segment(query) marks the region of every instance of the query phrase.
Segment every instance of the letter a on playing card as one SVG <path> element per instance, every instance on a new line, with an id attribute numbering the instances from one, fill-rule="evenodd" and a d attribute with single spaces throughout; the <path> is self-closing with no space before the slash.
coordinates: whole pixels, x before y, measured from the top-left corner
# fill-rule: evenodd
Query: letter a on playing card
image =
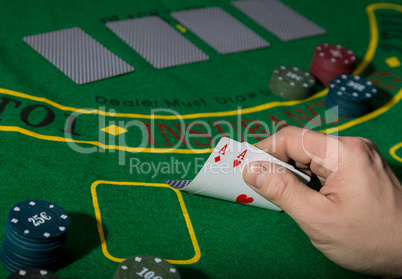
<path id="1" fill-rule="evenodd" d="M 245 151 L 244 151 L 238 156 L 236 157 L 238 158 L 233 161 L 233 166 L 234 168 L 240 165 L 243 161 L 246 155 L 247 151 L 246 149 Z"/>
<path id="2" fill-rule="evenodd" d="M 232 140 L 226 137 L 222 137 L 219 141 L 214 150 L 208 158 L 202 168 L 192 182 L 183 190 L 191 193 L 196 194 L 200 193 L 207 188 L 223 173 L 227 173 L 231 166 L 230 160 L 233 158 L 234 150 L 241 150 L 235 148 L 240 148 L 240 143 Z"/>
<path id="3" fill-rule="evenodd" d="M 226 150 L 228 145 L 227 144 L 219 150 L 219 151 L 217 152 L 223 156 L 226 154 Z M 221 156 L 219 155 L 215 157 L 215 161 L 216 163 L 220 161 L 221 160 Z"/>

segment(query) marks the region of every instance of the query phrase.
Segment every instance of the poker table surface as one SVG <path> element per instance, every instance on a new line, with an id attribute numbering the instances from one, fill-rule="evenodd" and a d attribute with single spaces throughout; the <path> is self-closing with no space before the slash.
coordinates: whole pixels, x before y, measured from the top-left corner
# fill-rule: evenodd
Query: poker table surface
<path id="1" fill-rule="evenodd" d="M 0 60 L 0 190 L 0 242 L 4 239 L 7 215 L 11 207 L 21 201 L 33 199 L 51 201 L 67 211 L 71 219 L 66 246 L 67 258 L 63 267 L 56 273 L 62 278 L 112 278 L 120 262 L 134 255 L 154 255 L 167 260 L 176 266 L 183 278 L 362 278 L 367 277 L 339 267 L 314 248 L 307 236 L 287 214 L 185 193 L 169 188 L 164 181 L 168 179 L 193 179 L 222 135 L 254 144 L 288 125 L 303 127 L 335 135 L 365 137 L 373 141 L 398 177 L 402 178 L 402 88 L 402 68 L 399 61 L 402 57 L 402 7 L 399 1 L 286 0 L 282 2 L 325 29 L 327 34 L 289 41 L 282 41 L 234 7 L 229 0 L 213 1 L 176 0 L 120 1 L 49 1 L 1 1 Z M 317 84 L 311 97 L 298 101 L 282 99 L 269 90 L 268 83 L 274 69 L 280 65 L 293 66 L 308 71 L 316 46 L 323 43 L 339 44 L 353 51 L 358 59 L 354 73 L 370 80 L 378 90 L 368 113 L 358 118 L 348 118 L 329 112 L 325 104 L 326 87 Z M 23 41 L 23 37 L 71 27 L 79 27 L 104 46 L 135 68 L 133 72 L 81 85 L 75 83 Z M 156 69 L 106 27 L 105 22 L 152 15 L 160 17 L 209 56 L 210 60 L 160 69 Z M 222 55 L 172 18 L 170 12 L 203 7 L 220 7 L 270 43 L 269 47 Z M 0 265 L 0 277 L 5 278 L 10 272 Z"/>

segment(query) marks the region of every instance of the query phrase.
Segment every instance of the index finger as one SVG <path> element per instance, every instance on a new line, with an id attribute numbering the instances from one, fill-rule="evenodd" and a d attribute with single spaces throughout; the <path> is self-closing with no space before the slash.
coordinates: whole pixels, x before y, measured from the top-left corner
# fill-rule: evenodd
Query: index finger
<path id="1" fill-rule="evenodd" d="M 309 165 L 312 172 L 325 179 L 333 172 L 337 170 L 338 166 L 338 149 L 339 141 L 337 137 L 332 136 L 319 132 L 307 129 L 304 129 L 292 126 L 287 126 L 268 138 L 256 144 L 257 147 L 277 158 L 285 162 L 291 160 L 304 165 Z"/>

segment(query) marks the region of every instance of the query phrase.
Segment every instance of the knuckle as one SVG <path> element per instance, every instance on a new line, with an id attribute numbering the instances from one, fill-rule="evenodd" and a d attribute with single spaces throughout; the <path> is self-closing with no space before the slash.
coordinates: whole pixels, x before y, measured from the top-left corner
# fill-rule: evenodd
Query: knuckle
<path id="1" fill-rule="evenodd" d="M 301 129 L 294 126 L 286 126 L 282 128 L 277 132 L 280 133 L 287 133 L 298 130 L 299 129 Z"/>
<path id="2" fill-rule="evenodd" d="M 357 158 L 370 162 L 375 162 L 379 160 L 381 160 L 381 156 L 379 154 L 377 146 L 370 140 L 366 138 L 358 137 L 347 137 L 349 138 L 344 138 L 344 143 L 347 147 L 346 150 L 353 153 L 357 155 Z"/>
<path id="3" fill-rule="evenodd" d="M 357 137 L 362 141 L 365 142 L 366 146 L 366 148 L 370 150 L 374 150 L 377 151 L 378 149 L 375 143 L 369 139 L 361 137 Z"/>
<path id="4" fill-rule="evenodd" d="M 367 141 L 363 140 L 362 138 L 354 137 L 343 138 L 343 143 L 345 144 L 345 148 L 348 153 L 351 152 L 358 155 L 359 156 L 361 156 L 369 152 L 371 149 Z"/>
<path id="5" fill-rule="evenodd" d="M 343 140 L 347 147 L 352 150 L 357 152 L 364 153 L 367 151 L 368 147 L 368 145 L 366 141 L 359 137 L 345 137 L 347 138 L 343 138 Z"/>

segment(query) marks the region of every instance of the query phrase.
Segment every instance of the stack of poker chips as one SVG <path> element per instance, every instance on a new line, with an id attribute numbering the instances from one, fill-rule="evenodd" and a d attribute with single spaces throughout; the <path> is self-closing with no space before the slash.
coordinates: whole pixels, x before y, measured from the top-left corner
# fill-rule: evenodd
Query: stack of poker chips
<path id="1" fill-rule="evenodd" d="M 271 78 L 269 82 L 269 88 L 274 94 L 286 99 L 295 100 L 301 100 L 306 98 L 312 95 L 315 84 L 315 79 L 310 73 L 303 71 L 296 67 L 279 66 L 275 69 Z"/>
<path id="2" fill-rule="evenodd" d="M 14 205 L 10 210 L 7 219 L 5 234 L 0 253 L 0 260 L 7 269 L 12 272 L 29 268 L 38 268 L 50 270 L 55 270 L 60 267 L 63 257 L 63 252 L 66 240 L 66 233 L 70 224 L 70 219 L 66 212 L 60 207 L 50 202 L 39 200 L 27 200 Z"/>
<path id="3" fill-rule="evenodd" d="M 8 276 L 7 279 L 61 279 L 60 277 L 49 271 L 41 269 L 26 269 L 22 270 L 16 271 Z"/>
<path id="4" fill-rule="evenodd" d="M 327 43 L 319 45 L 315 48 L 313 59 L 310 68 L 310 73 L 316 77 L 321 83 L 327 87 L 332 79 L 340 75 L 345 74 L 351 74 L 355 68 L 356 57 L 352 51 L 345 48 L 339 45 L 327 44 Z"/>
<path id="5" fill-rule="evenodd" d="M 339 114 L 348 117 L 358 117 L 364 115 L 370 107 L 369 100 L 375 96 L 377 92 L 377 90 L 371 82 L 359 76 L 346 75 L 342 75 L 330 81 L 328 93 L 326 99 L 326 105 L 330 108 L 334 109 L 336 108 Z"/>
<path id="6" fill-rule="evenodd" d="M 121 263 L 118 268 L 113 277 L 113 279 L 130 279 L 151 278 L 176 279 L 180 279 L 180 275 L 177 269 L 171 264 L 165 260 L 154 256 L 148 255 L 139 255 L 128 258 Z"/>

